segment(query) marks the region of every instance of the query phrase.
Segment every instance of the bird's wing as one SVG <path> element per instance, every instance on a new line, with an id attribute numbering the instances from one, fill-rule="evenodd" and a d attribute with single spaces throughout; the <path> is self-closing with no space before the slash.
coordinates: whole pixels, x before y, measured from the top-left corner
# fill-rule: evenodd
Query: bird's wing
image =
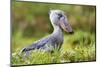
<path id="1" fill-rule="evenodd" d="M 35 48 L 38 49 L 44 47 L 46 43 L 47 44 L 50 40 L 50 37 L 48 36 L 49 37 L 45 37 L 33 43 L 35 43 Z"/>
<path id="2" fill-rule="evenodd" d="M 31 50 L 43 48 L 48 42 L 49 40 L 50 42 L 50 36 L 46 36 L 48 37 L 45 37 L 39 40 L 34 42 L 30 45 L 22 49 L 21 52 L 26 52 Z"/>

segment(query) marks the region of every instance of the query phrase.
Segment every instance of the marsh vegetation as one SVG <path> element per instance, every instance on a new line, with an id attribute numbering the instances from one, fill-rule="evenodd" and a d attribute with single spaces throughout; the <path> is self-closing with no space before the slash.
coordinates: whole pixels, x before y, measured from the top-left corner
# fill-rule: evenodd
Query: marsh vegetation
<path id="1" fill-rule="evenodd" d="M 76 5 L 58 4 L 40 3 L 22 2 L 17 2 L 13 1 L 12 4 L 12 23 L 11 21 L 12 27 L 12 31 L 11 48 L 12 53 L 11 56 L 11 61 L 12 65 L 17 65 L 22 64 L 20 65 L 27 64 L 45 64 L 57 63 L 74 62 L 93 61 L 97 60 L 96 59 L 96 48 L 95 50 L 96 44 L 96 28 L 95 10 L 95 6 L 88 6 Z M 49 9 L 60 9 L 64 11 L 68 17 L 68 19 L 71 25 L 74 30 L 74 34 L 72 35 L 67 34 L 69 33 L 64 32 L 64 42 L 60 50 L 61 51 L 54 50 L 54 53 L 49 53 L 41 51 L 36 50 L 32 51 L 28 57 L 23 58 L 23 56 L 19 54 L 20 50 L 24 47 L 43 37 L 52 33 L 53 29 L 50 23 L 49 17 L 48 13 Z"/>

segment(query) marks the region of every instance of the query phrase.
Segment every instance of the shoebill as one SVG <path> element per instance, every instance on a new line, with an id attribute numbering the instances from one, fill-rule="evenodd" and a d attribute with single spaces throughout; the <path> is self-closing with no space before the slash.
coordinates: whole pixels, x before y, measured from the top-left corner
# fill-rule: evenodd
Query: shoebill
<path id="1" fill-rule="evenodd" d="M 54 50 L 52 49 L 58 49 L 58 51 L 61 47 L 63 43 L 64 38 L 63 40 L 63 34 L 62 30 L 64 30 L 69 33 L 72 34 L 73 32 L 73 31 L 70 24 L 69 23 L 67 17 L 63 11 L 61 10 L 50 10 L 49 13 L 49 18 L 54 29 L 52 33 L 49 35 L 45 37 L 41 38 L 41 39 L 34 42 L 28 46 L 24 47 L 21 51 L 21 53 L 26 53 L 36 49 L 41 49 L 45 51 L 50 52 Z"/>

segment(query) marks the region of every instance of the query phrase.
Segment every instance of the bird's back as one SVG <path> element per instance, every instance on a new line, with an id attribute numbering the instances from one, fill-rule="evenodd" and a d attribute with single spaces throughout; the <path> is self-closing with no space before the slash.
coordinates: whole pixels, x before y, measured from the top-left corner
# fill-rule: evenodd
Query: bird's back
<path id="1" fill-rule="evenodd" d="M 51 51 L 56 48 L 59 47 L 61 47 L 61 45 L 63 42 L 62 38 L 61 40 L 60 37 L 61 36 L 57 36 L 53 34 L 50 35 L 45 37 L 40 39 L 41 40 L 38 40 L 32 43 L 31 45 L 27 46 L 27 48 L 25 48 L 22 50 L 23 52 L 32 50 L 37 49 L 42 49 L 46 51 Z"/>

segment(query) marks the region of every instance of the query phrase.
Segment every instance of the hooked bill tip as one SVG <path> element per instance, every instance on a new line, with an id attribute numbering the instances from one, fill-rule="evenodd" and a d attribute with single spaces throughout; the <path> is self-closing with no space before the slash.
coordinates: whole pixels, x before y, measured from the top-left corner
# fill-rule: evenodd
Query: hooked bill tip
<path id="1" fill-rule="evenodd" d="M 70 32 L 68 33 L 70 34 L 74 34 L 74 31 Z"/>

